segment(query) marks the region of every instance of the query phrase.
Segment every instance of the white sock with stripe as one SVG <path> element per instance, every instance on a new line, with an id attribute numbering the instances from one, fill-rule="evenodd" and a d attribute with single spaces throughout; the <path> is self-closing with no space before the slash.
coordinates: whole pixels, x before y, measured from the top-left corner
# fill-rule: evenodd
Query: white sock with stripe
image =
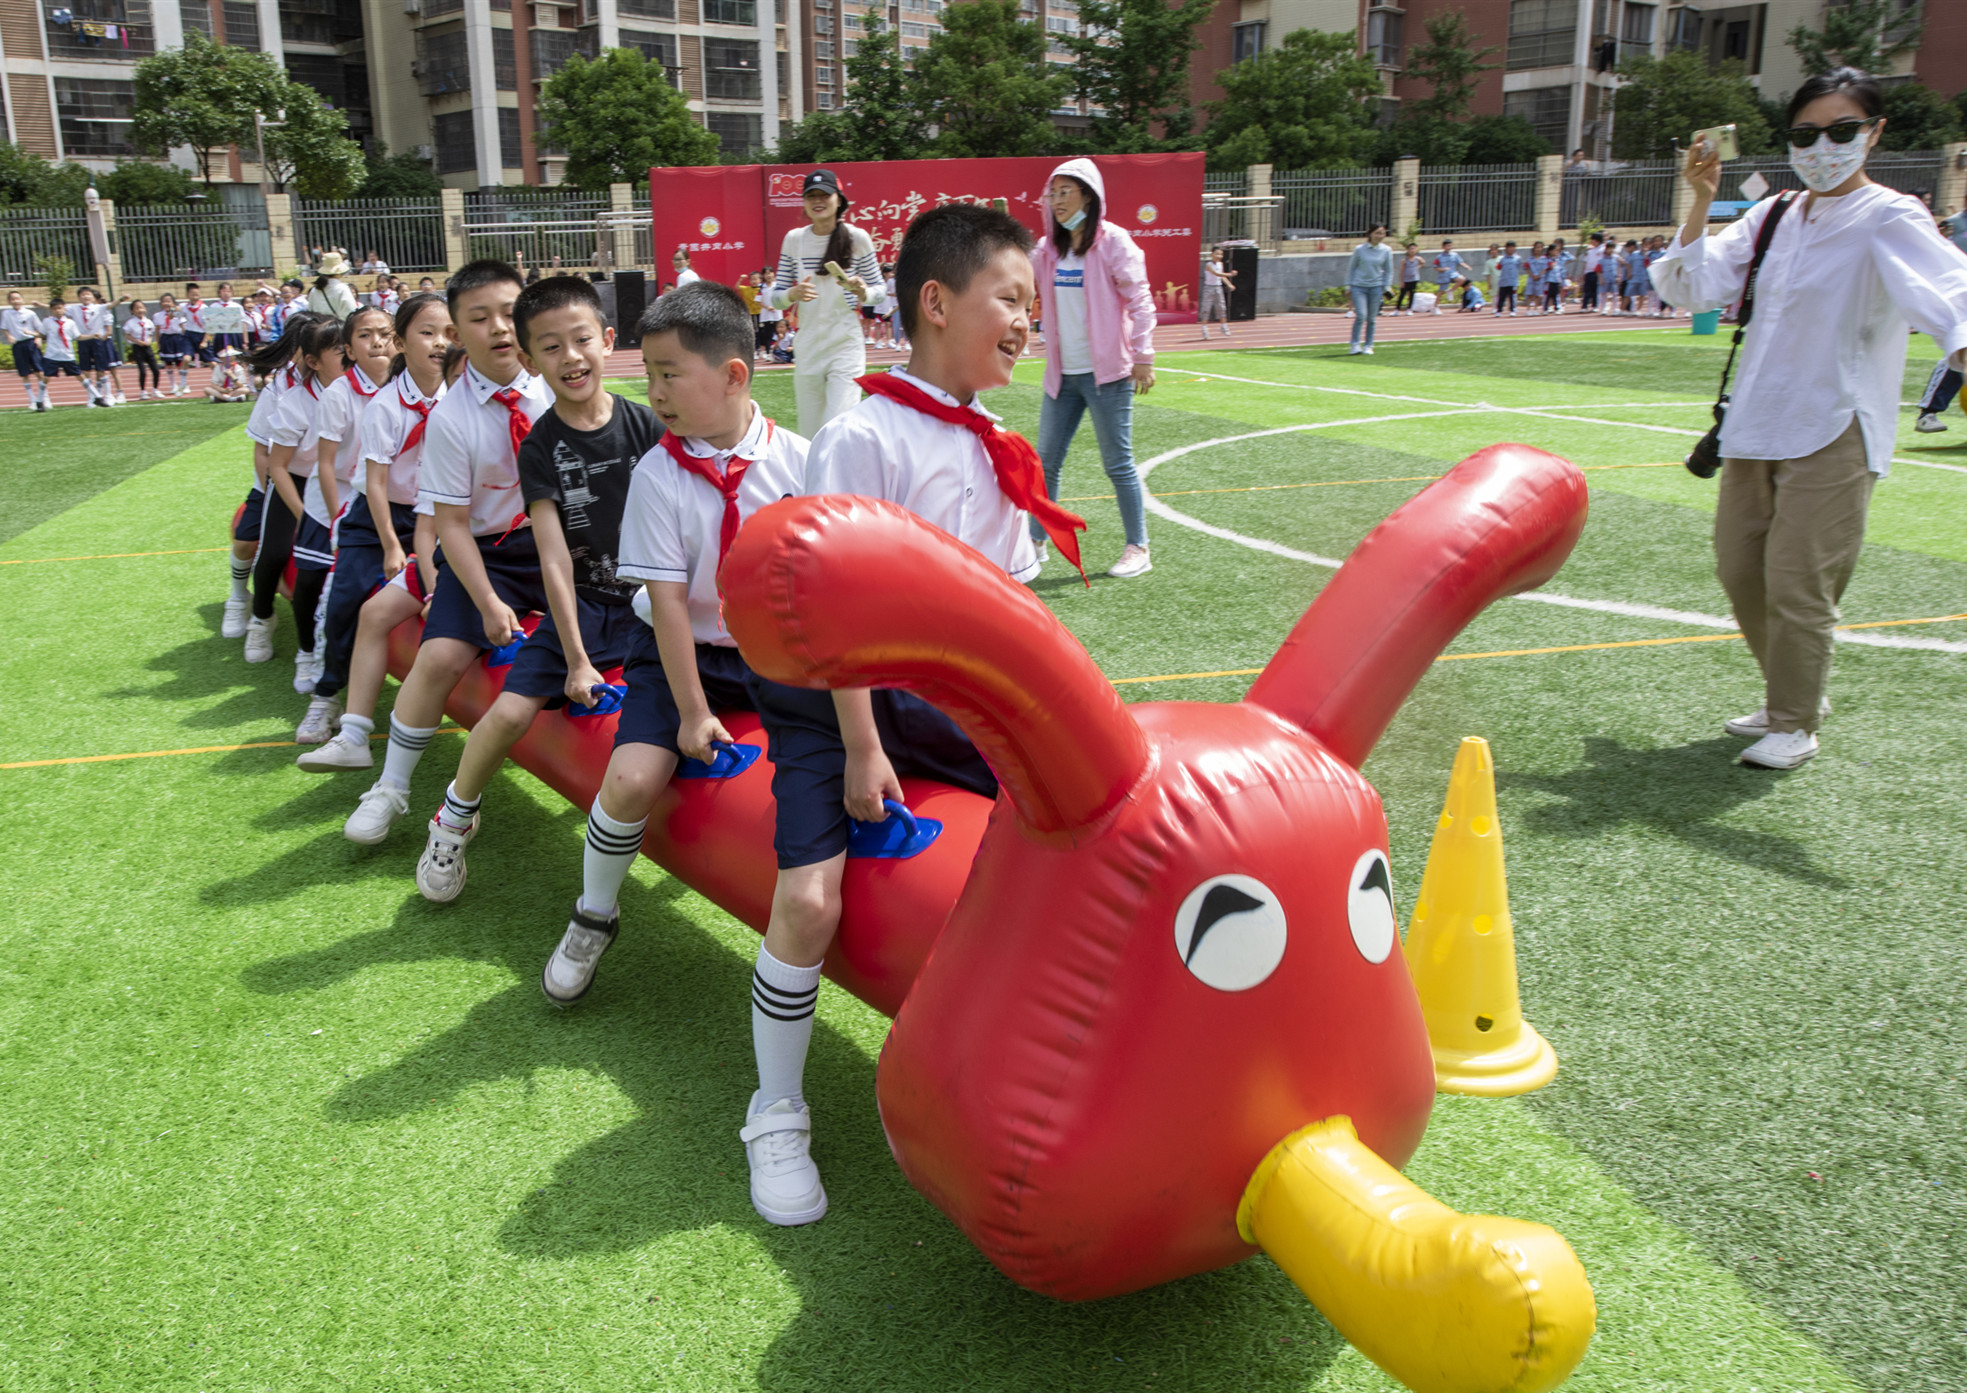
<path id="1" fill-rule="evenodd" d="M 384 768 L 379 780 L 406 790 L 424 751 L 437 731 L 437 727 L 425 728 L 410 727 L 403 723 L 392 713 L 390 720 L 390 733 L 386 748 Z"/>
<path id="2" fill-rule="evenodd" d="M 803 1102 L 803 1070 L 812 1034 L 820 967 L 793 967 L 775 958 L 761 942 L 752 983 L 754 1049 L 758 1068 L 762 1106 L 785 1097 Z"/>
<path id="3" fill-rule="evenodd" d="M 598 796 L 591 808 L 586 834 L 583 864 L 583 889 L 580 903 L 583 911 L 601 918 L 608 918 L 616 914 L 620 890 L 640 848 L 647 825 L 647 817 L 631 823 L 618 821 L 605 812 Z"/>

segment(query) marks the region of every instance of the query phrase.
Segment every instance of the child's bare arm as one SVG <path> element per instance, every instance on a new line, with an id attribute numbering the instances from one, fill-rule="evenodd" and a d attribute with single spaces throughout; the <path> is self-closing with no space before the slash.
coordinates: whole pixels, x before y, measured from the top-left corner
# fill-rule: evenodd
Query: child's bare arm
<path id="1" fill-rule="evenodd" d="M 862 822 L 881 822 L 888 816 L 882 800 L 904 801 L 898 780 L 882 746 L 872 713 L 871 688 L 836 689 L 832 695 L 846 753 L 844 804 L 850 816 Z"/>
<path id="2" fill-rule="evenodd" d="M 567 668 L 564 691 L 569 701 L 585 706 L 594 702 L 593 688 L 602 684 L 602 677 L 588 658 L 579 628 L 579 607 L 574 588 L 572 563 L 556 504 L 550 499 L 538 499 L 528 507 L 539 557 L 543 583 Z"/>
<path id="3" fill-rule="evenodd" d="M 303 514 L 303 505 L 299 490 L 289 468 L 298 447 L 292 445 L 276 444 L 269 450 L 268 479 L 283 502 L 297 519 Z"/>
<path id="4" fill-rule="evenodd" d="M 384 555 L 383 564 L 385 579 L 393 578 L 406 564 L 406 557 L 394 526 L 387 491 L 388 465 L 374 460 L 365 460 L 366 493 L 371 501 L 371 512 Z"/>
<path id="5" fill-rule="evenodd" d="M 714 757 L 713 741 L 732 743 L 733 738 L 710 710 L 697 668 L 694 639 L 688 613 L 688 586 L 685 582 L 651 581 L 646 583 L 651 607 L 651 617 L 664 672 L 679 713 L 678 746 L 682 755 L 708 763 Z"/>
<path id="6" fill-rule="evenodd" d="M 316 474 L 322 493 L 326 512 L 330 519 L 334 519 L 340 511 L 339 482 L 334 473 L 334 461 L 340 447 L 340 442 L 321 438 L 318 443 Z"/>
<path id="7" fill-rule="evenodd" d="M 437 538 L 434 515 L 418 514 L 414 525 L 413 544 L 426 601 L 434 592 L 436 581 L 436 560 Z"/>

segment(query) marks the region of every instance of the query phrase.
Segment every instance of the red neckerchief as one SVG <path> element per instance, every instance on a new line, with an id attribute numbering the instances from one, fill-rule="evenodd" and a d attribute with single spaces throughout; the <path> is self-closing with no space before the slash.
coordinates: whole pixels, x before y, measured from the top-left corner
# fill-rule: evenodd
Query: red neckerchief
<path id="1" fill-rule="evenodd" d="M 516 388 L 509 386 L 492 392 L 490 399 L 504 406 L 508 415 L 508 431 L 516 462 L 518 453 L 531 428 L 532 422 L 521 405 L 525 397 Z M 522 503 L 522 508 L 494 545 L 500 544 L 528 519 Z"/>
<path id="2" fill-rule="evenodd" d="M 733 455 L 725 470 L 720 473 L 713 457 L 694 456 L 684 449 L 681 436 L 673 431 L 662 436 L 661 443 L 679 467 L 685 472 L 703 479 L 718 491 L 724 503 L 719 539 L 718 564 L 719 571 L 740 527 L 738 494 L 744 476 L 756 459 Z M 769 447 L 775 423 L 767 416 L 764 449 Z"/>
<path id="3" fill-rule="evenodd" d="M 365 372 L 355 365 L 351 365 L 345 372 L 351 391 L 360 399 L 372 398 L 380 388 L 372 384 L 367 391 L 362 390 L 360 383 L 370 381 Z"/>
<path id="4" fill-rule="evenodd" d="M 429 415 L 435 404 L 434 400 L 426 396 L 414 403 L 404 400 L 402 387 L 399 383 L 398 392 L 399 404 L 409 411 L 416 413 L 418 418 L 399 449 L 399 455 L 416 447 L 423 441 Z"/>
<path id="5" fill-rule="evenodd" d="M 65 313 L 56 317 L 61 343 L 65 350 L 71 348 L 71 342 L 69 334 L 69 322 Z"/>
<path id="6" fill-rule="evenodd" d="M 856 378 L 857 385 L 872 395 L 881 396 L 973 433 L 984 446 L 1001 491 L 1013 504 L 1036 518 L 1049 538 L 1085 579 L 1076 532 L 1088 527 L 1084 519 L 1060 507 L 1046 492 L 1040 456 L 1030 442 L 1015 432 L 1004 429 L 977 411 L 945 404 L 888 372 Z"/>

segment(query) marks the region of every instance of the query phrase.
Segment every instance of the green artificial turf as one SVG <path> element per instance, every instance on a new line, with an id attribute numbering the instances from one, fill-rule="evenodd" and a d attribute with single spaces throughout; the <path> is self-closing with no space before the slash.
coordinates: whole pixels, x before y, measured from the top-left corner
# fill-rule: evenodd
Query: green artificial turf
<path id="1" fill-rule="evenodd" d="M 0 1060 L 9 1084 L 0 1145 L 0 1389 L 1008 1389 L 1386 1390 L 1393 1385 L 1335 1334 L 1266 1258 L 1115 1301 L 1064 1307 L 1007 1283 L 899 1176 L 871 1104 L 884 1020 L 835 989 L 823 992 L 809 1081 L 833 1212 L 814 1228 L 776 1231 L 750 1212 L 736 1131 L 752 1081 L 745 991 L 755 936 L 644 861 L 624 892 L 624 935 L 579 1011 L 549 1010 L 536 982 L 579 881 L 582 814 L 517 769 L 493 782 L 464 897 L 436 907 L 414 893 L 415 819 L 379 849 L 347 844 L 339 827 L 366 778 L 299 774 L 287 747 L 0 771 Z M 1365 767 L 1387 804 L 1398 906 L 1409 909 L 1458 739 L 1478 733 L 1494 748 L 1525 1012 L 1560 1053 L 1557 1080 L 1520 1101 L 1443 1098 L 1408 1173 L 1450 1205 L 1547 1222 L 1569 1238 L 1594 1281 L 1600 1332 L 1569 1389 L 1953 1392 L 1967 1383 L 1967 1286 L 1957 1262 L 1967 1210 L 1967 1003 L 1959 989 L 1967 654 L 1841 644 L 1823 756 L 1788 776 L 1740 769 L 1719 720 L 1756 704 L 1754 667 L 1738 639 L 1710 642 L 1451 660 L 1427 673 Z M 1473 448 L 1514 438 L 1595 466 L 1670 462 L 1704 423 L 1686 380 L 1710 372 L 1712 345 L 1667 332 L 1386 347 L 1370 362 L 1314 351 L 1169 355 L 1136 416 L 1137 456 L 1155 460 L 1150 489 L 1187 518 L 1307 553 L 1340 557 L 1383 516 Z M 288 687 L 289 625 L 264 669 L 215 636 L 226 558 L 217 553 L 0 567 L 9 638 L 0 666 L 0 763 L 288 740 L 303 703 Z M 1152 517 L 1155 571 L 1133 583 L 1100 577 L 1123 541 L 1088 426 L 1068 462 L 1063 493 L 1088 515 L 1088 589 L 1053 562 L 1037 588 L 1112 678 L 1130 700 L 1236 700 L 1251 679 L 1165 676 L 1262 667 L 1330 571 Z M 1592 521 L 1554 593 L 1725 615 L 1706 544 L 1713 490 L 1676 468 L 1591 469 Z M 145 456 L 0 545 L 0 561 L 206 547 L 242 490 L 247 442 L 237 429 Z M 1967 475 L 1904 465 L 1877 491 L 1871 540 L 1845 605 L 1848 622 L 1923 618 L 1967 611 Z M 1677 621 L 1503 600 L 1451 645 L 1462 654 L 1715 634 Z M 1 420 L 56 435 L 0 456 L 8 518 L 70 429 L 181 420 L 170 406 Z M 412 809 L 436 803 L 462 739 L 441 736 L 417 772 Z M 1034 363 L 990 403 L 1030 434 L 1040 410 Z M 790 376 L 761 376 L 759 398 L 791 425 Z M 1868 631 L 1963 643 L 1962 621 Z M 1359 423 L 1210 445 L 1254 430 Z"/>

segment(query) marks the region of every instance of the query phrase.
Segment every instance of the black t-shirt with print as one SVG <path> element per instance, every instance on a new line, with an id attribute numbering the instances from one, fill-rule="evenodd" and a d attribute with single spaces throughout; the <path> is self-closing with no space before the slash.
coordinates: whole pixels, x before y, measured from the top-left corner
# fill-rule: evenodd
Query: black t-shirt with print
<path id="1" fill-rule="evenodd" d="M 534 423 L 516 459 L 525 505 L 548 499 L 556 505 L 572 562 L 576 591 L 602 603 L 625 604 L 632 599 L 638 584 L 616 578 L 621 528 L 632 472 L 641 458 L 659 442 L 665 430 L 648 406 L 617 395 L 610 422 L 598 431 L 586 432 L 571 428 L 551 409 Z"/>

